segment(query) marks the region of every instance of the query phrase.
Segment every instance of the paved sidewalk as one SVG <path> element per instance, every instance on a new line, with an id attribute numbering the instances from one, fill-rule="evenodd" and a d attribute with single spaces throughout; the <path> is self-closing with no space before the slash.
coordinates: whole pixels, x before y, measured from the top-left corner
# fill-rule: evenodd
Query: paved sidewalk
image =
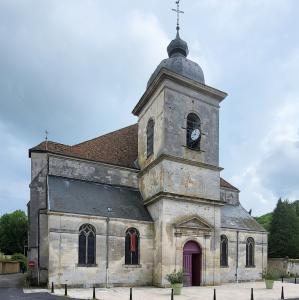
<path id="1" fill-rule="evenodd" d="M 213 299 L 213 289 L 216 288 L 217 294 L 217 300 L 249 300 L 250 298 L 251 288 L 254 288 L 254 300 L 276 300 L 281 299 L 281 287 L 284 286 L 284 291 L 285 299 L 294 299 L 299 297 L 299 284 L 298 284 L 275 282 L 273 290 L 266 290 L 264 282 L 249 282 L 251 283 L 227 284 L 215 287 L 193 287 L 183 288 L 182 296 L 175 296 L 175 299 L 180 300 L 206 300 Z M 166 289 L 150 287 L 146 287 L 142 288 L 133 288 L 133 300 L 170 300 L 170 289 Z M 109 289 L 96 289 L 96 298 L 102 300 L 124 300 L 129 299 L 129 288 L 111 288 Z M 68 289 L 68 295 L 73 298 L 90 299 L 92 298 L 92 289 Z M 64 295 L 64 289 L 55 290 L 55 295 Z M 33 292 L 28 290 L 24 292 Z"/>
<path id="2" fill-rule="evenodd" d="M 24 275 L 22 274 L 10 274 L 6 275 L 0 275 L 0 300 L 62 300 L 63 298 L 59 296 L 54 296 L 49 294 L 47 290 L 43 290 L 43 293 L 25 294 L 23 292 L 23 281 Z M 69 297 L 68 300 L 72 300 Z"/>

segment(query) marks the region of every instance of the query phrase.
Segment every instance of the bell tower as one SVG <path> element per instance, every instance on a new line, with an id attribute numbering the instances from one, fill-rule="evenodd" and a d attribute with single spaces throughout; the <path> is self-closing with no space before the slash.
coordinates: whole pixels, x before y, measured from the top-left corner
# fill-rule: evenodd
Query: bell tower
<path id="1" fill-rule="evenodd" d="M 187 43 L 180 37 L 178 20 L 176 38 L 172 40 L 167 49 L 169 57 L 160 63 L 150 78 L 145 92 L 133 110 L 133 114 L 138 116 L 138 162 L 141 169 L 139 176 L 139 185 L 144 201 L 155 223 L 155 259 L 154 284 L 161 286 L 168 285 L 165 276 L 171 272 L 183 268 L 182 253 L 185 242 L 193 237 L 202 248 L 206 256 L 212 261 L 206 261 L 201 267 L 204 273 L 201 278 L 203 283 L 209 284 L 218 282 L 215 266 L 219 265 L 219 244 L 217 236 L 220 226 L 220 182 L 219 151 L 219 112 L 220 102 L 225 98 L 227 94 L 205 84 L 204 74 L 200 66 L 187 58 L 189 52 Z M 206 230 L 179 228 L 174 225 L 183 219 L 188 221 L 189 217 L 203 223 L 199 228 L 209 227 L 208 234 Z M 177 6 L 176 14 L 182 13 Z"/>

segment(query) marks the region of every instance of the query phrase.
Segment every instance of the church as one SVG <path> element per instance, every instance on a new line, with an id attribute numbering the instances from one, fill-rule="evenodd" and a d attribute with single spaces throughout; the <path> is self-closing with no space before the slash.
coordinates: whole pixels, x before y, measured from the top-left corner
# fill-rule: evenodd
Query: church
<path id="1" fill-rule="evenodd" d="M 227 97 L 226 93 L 206 84 L 203 71 L 197 63 L 188 59 L 188 44 L 181 38 L 178 25 L 176 38 L 167 47 L 168 57 L 160 63 L 149 79 L 146 90 L 131 112 L 139 119 L 136 124 L 72 146 L 57 143 L 47 140 L 29 150 L 31 165 L 30 200 L 28 204 L 29 230 L 28 259 L 33 262 L 30 274 L 32 281 L 38 284 L 68 285 L 74 287 L 152 286 L 167 287 L 166 275 L 174 271 L 184 270 L 184 286 L 218 285 L 222 283 L 255 280 L 259 280 L 267 266 L 267 233 L 241 205 L 239 199 L 240 191 L 220 176 L 222 169 L 219 165 L 219 117 L 220 103 Z"/>

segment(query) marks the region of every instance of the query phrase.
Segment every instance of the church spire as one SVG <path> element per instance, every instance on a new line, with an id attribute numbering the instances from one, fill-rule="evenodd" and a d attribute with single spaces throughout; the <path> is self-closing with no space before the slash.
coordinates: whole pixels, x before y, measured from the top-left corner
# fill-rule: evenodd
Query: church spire
<path id="1" fill-rule="evenodd" d="M 184 12 L 180 10 L 180 0 L 179 0 L 175 2 L 177 6 L 177 9 L 171 9 L 177 13 L 177 21 L 176 32 L 177 30 L 176 38 L 173 40 L 171 42 L 167 48 L 167 50 L 169 57 L 171 57 L 182 56 L 187 57 L 189 53 L 188 46 L 186 42 L 180 38 L 180 33 L 179 35 L 180 27 L 180 14 L 184 13 Z"/>

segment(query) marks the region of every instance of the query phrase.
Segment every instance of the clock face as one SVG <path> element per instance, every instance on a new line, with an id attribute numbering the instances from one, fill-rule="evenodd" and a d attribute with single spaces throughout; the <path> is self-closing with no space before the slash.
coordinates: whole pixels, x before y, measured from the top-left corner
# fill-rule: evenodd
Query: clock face
<path id="1" fill-rule="evenodd" d="M 200 130 L 198 129 L 194 129 L 191 133 L 191 140 L 194 141 L 198 140 L 200 136 Z"/>

